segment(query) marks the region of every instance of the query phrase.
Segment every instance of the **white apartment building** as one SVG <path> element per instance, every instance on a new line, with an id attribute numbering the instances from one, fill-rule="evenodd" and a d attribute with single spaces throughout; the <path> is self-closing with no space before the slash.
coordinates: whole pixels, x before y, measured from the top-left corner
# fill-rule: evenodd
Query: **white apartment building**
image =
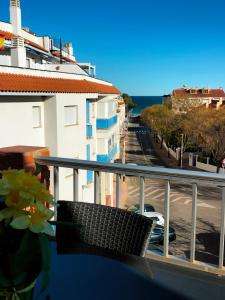
<path id="1" fill-rule="evenodd" d="M 95 67 L 90 64 L 77 63 L 73 51 L 72 43 L 68 43 L 60 49 L 53 45 L 52 39 L 47 36 L 36 36 L 27 29 L 22 29 L 20 0 L 10 0 L 10 23 L 0 21 L 0 34 L 4 39 L 4 50 L 0 52 L 0 147 L 6 147 L 18 145 L 48 147 L 52 156 L 93 160 L 108 162 L 113 161 L 120 151 L 119 146 L 120 131 L 123 121 L 123 109 L 118 110 L 118 101 L 120 97 L 120 91 L 110 83 L 102 80 L 95 79 Z M 78 196 L 80 201 L 94 201 L 93 184 L 93 175 L 91 171 L 79 171 Z M 70 170 L 60 168 L 59 199 L 72 200 L 72 175 Z M 113 198 L 113 175 L 101 174 L 101 204 L 112 204 Z"/>

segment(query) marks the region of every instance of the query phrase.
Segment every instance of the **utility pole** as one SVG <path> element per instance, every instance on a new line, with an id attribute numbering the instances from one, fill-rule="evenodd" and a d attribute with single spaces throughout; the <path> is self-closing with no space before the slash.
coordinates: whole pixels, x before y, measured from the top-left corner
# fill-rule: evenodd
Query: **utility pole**
<path id="1" fill-rule="evenodd" d="M 62 40 L 60 36 L 60 64 L 62 64 Z"/>
<path id="2" fill-rule="evenodd" d="M 182 170 L 183 164 L 183 139 L 184 135 L 182 133 L 181 136 L 181 147 L 180 152 L 181 150 L 180 157 L 181 161 L 180 166 Z"/>
<path id="3" fill-rule="evenodd" d="M 125 164 L 125 160 L 126 146 L 126 132 L 127 128 L 126 126 L 123 130 L 123 148 L 122 159 L 122 163 Z"/>

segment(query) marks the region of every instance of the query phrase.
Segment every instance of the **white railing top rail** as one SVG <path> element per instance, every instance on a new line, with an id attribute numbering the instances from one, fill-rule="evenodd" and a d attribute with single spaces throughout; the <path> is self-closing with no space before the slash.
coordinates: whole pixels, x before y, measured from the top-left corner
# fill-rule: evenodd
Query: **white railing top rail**
<path id="1" fill-rule="evenodd" d="M 199 183 L 203 185 L 221 186 L 225 187 L 225 174 L 220 174 L 205 172 L 200 172 L 185 170 L 174 169 L 158 167 L 154 167 L 134 165 L 123 164 L 117 163 L 105 163 L 93 161 L 74 159 L 65 158 L 57 157 L 42 157 L 40 156 L 35 159 L 37 163 L 50 166 L 78 169 L 82 169 L 86 170 L 89 169 L 94 171 L 103 172 L 113 173 L 134 176 L 149 177 L 170 180 L 181 180 L 186 183 Z"/>

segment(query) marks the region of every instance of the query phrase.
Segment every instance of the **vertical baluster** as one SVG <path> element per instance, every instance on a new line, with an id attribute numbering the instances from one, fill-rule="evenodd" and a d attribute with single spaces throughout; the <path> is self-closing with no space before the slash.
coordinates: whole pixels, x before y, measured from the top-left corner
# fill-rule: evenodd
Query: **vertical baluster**
<path id="1" fill-rule="evenodd" d="M 191 222 L 192 220 L 191 238 L 191 245 L 190 262 L 192 262 L 193 263 L 195 259 L 195 255 L 196 237 L 196 223 L 197 205 L 197 184 L 193 184 L 192 187 L 192 217 Z"/>
<path id="2" fill-rule="evenodd" d="M 168 256 L 169 240 L 169 226 L 170 204 L 170 181 L 168 180 L 166 181 L 165 190 L 165 194 L 164 211 L 165 218 L 164 229 L 164 256 Z"/>
<path id="3" fill-rule="evenodd" d="M 56 204 L 59 199 L 59 168 L 58 166 L 54 166 L 54 197 Z M 57 220 L 57 210 L 55 206 L 54 211 L 54 220 Z"/>
<path id="4" fill-rule="evenodd" d="M 94 174 L 94 202 L 95 204 L 99 204 L 99 195 L 100 183 L 100 179 L 99 177 L 100 175 L 98 171 L 95 171 Z"/>
<path id="5" fill-rule="evenodd" d="M 121 176 L 122 175 L 118 174 L 116 176 L 116 207 L 119 208 L 121 207 Z"/>
<path id="6" fill-rule="evenodd" d="M 143 216 L 144 211 L 145 195 L 144 191 L 145 185 L 145 179 L 144 177 L 140 177 L 140 195 L 139 204 L 140 208 L 140 212 Z"/>
<path id="7" fill-rule="evenodd" d="M 220 241 L 219 258 L 219 268 L 221 269 L 223 268 L 224 254 L 224 243 L 225 225 L 225 187 L 222 187 L 222 195 L 221 212 L 221 224 L 220 237 Z"/>
<path id="8" fill-rule="evenodd" d="M 78 171 L 77 169 L 73 169 L 73 201 L 78 201 Z"/>

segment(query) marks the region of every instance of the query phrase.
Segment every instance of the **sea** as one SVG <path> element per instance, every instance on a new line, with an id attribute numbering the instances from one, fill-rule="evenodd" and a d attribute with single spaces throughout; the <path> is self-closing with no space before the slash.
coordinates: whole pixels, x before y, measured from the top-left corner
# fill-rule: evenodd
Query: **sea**
<path id="1" fill-rule="evenodd" d="M 130 111 L 131 115 L 137 115 L 141 114 L 141 111 L 146 107 L 158 104 L 162 104 L 163 102 L 163 97 L 161 96 L 130 96 L 135 104 L 138 106 Z"/>

